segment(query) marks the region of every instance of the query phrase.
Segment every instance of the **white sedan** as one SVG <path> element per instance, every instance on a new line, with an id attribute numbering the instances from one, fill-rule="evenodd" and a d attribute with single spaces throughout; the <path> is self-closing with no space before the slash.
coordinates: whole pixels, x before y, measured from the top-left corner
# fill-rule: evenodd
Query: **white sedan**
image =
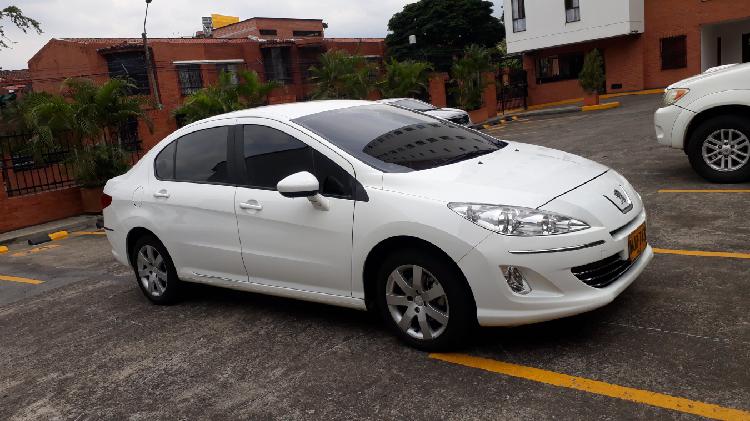
<path id="1" fill-rule="evenodd" d="M 464 110 L 452 108 L 440 108 L 428 103 L 417 99 L 409 98 L 390 98 L 378 101 L 378 102 L 424 113 L 432 116 L 441 118 L 462 125 L 468 125 L 471 123 L 469 114 Z"/>
<path id="2" fill-rule="evenodd" d="M 622 176 L 607 167 L 571 154 L 532 145 L 503 141 L 449 122 L 403 109 L 366 101 L 324 101 L 267 106 L 218 116 L 181 128 L 156 145 L 128 173 L 108 181 L 103 195 L 105 229 L 116 259 L 133 267 L 141 291 L 154 303 L 163 304 L 177 300 L 183 282 L 195 282 L 379 312 L 397 335 L 409 344 L 426 350 L 443 349 L 467 339 L 473 325 L 494 326 L 527 324 L 573 315 L 607 305 L 635 280 L 654 256 L 645 236 L 646 215 L 640 196 Z"/>

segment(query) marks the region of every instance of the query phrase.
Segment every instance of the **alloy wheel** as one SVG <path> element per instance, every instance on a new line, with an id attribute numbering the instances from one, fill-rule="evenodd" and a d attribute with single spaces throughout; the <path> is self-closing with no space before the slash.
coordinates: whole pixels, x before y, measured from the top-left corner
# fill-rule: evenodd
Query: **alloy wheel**
<path id="1" fill-rule="evenodd" d="M 422 340 L 433 340 L 440 336 L 446 329 L 449 318 L 448 298 L 440 282 L 428 271 L 419 265 L 402 265 L 392 271 L 388 278 L 386 286 L 386 302 L 391 316 L 398 327 L 411 337 Z"/>
<path id="2" fill-rule="evenodd" d="M 734 129 L 719 129 L 710 134 L 704 141 L 701 150 L 704 161 L 711 169 L 722 172 L 726 172 L 735 171 L 747 164 L 750 157 L 750 141 L 746 135 L 739 131 Z"/>
<path id="3" fill-rule="evenodd" d="M 159 297 L 163 295 L 166 290 L 168 278 L 166 262 L 157 249 L 150 245 L 146 244 L 141 247 L 137 255 L 137 269 L 139 279 L 145 290 L 151 295 L 155 297 Z"/>

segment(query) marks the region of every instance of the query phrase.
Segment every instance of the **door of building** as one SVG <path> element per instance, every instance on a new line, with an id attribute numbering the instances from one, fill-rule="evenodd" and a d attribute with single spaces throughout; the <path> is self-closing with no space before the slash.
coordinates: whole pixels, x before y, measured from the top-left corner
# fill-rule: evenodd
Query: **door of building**
<path id="1" fill-rule="evenodd" d="M 742 62 L 745 63 L 750 62 L 750 33 L 747 33 L 742 35 Z"/>

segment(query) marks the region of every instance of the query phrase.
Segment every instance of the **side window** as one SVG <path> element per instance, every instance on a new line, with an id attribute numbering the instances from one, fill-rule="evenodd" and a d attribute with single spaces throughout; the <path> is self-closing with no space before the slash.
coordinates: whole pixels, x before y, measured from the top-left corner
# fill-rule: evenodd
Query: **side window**
<path id="1" fill-rule="evenodd" d="M 316 171 L 315 174 L 318 179 L 320 184 L 321 194 L 328 196 L 333 196 L 338 197 L 349 198 L 353 197 L 353 190 L 355 181 L 351 175 L 333 161 L 320 152 L 314 151 L 314 159 Z"/>
<path id="2" fill-rule="evenodd" d="M 314 174 L 314 168 L 312 156 L 312 150 L 309 146 L 281 131 L 264 126 L 252 125 L 245 125 L 243 130 L 244 136 L 244 159 L 248 174 L 247 185 L 253 187 L 275 190 L 278 182 L 289 175 L 302 171 L 307 171 Z"/>
<path id="3" fill-rule="evenodd" d="M 302 171 L 308 171 L 317 177 L 320 185 L 321 195 L 348 198 L 352 197 L 355 182 L 352 176 L 333 161 L 321 153 L 295 138 L 281 131 L 264 126 L 246 125 L 244 129 L 244 158 L 248 176 L 247 185 L 253 187 L 275 190 L 278 182 L 289 175 Z"/>
<path id="4" fill-rule="evenodd" d="M 154 169 L 155 167 L 155 174 L 158 179 L 165 180 L 174 180 L 175 176 L 174 169 L 174 160 L 177 141 L 173 141 L 158 154 L 155 160 Z"/>
<path id="5" fill-rule="evenodd" d="M 177 140 L 175 163 L 175 179 L 179 181 L 214 183 L 224 183 L 228 182 L 227 159 L 227 149 L 228 127 L 216 127 L 195 132 L 185 135 Z"/>

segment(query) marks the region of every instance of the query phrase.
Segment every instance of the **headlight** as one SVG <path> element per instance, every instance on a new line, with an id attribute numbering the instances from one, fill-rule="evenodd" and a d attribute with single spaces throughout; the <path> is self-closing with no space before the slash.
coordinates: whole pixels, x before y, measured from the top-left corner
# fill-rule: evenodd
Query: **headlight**
<path id="1" fill-rule="evenodd" d="M 518 236 L 539 236 L 563 234 L 583 230 L 591 227 L 582 221 L 555 213 L 529 208 L 500 205 L 495 205 L 468 203 L 452 203 L 447 204 L 450 209 L 472 222 L 482 227 L 505 235 Z"/>
<path id="2" fill-rule="evenodd" d="M 665 106 L 669 106 L 674 104 L 677 102 L 689 92 L 689 89 L 679 88 L 674 89 L 670 89 L 666 90 L 664 96 L 663 101 Z"/>

